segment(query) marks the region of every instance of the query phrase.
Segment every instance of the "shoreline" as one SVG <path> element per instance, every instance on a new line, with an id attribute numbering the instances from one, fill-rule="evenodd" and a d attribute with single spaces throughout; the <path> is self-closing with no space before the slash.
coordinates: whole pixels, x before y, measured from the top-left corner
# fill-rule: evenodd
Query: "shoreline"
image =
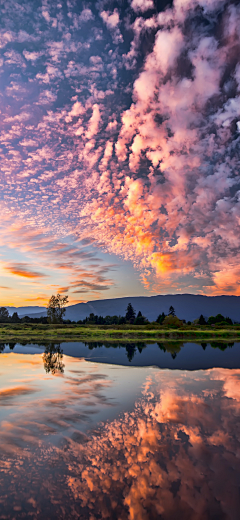
<path id="1" fill-rule="evenodd" d="M 62 342 L 66 341 L 97 342 L 109 342 L 113 343 L 117 342 L 146 341 L 154 342 L 171 341 L 236 341 L 240 341 L 240 328 L 222 328 L 218 329 L 196 328 L 181 328 L 177 329 L 167 328 L 131 328 L 116 329 L 111 327 L 107 328 L 76 326 L 69 327 L 62 325 L 49 326 L 41 327 L 32 325 L 26 326 L 26 324 L 16 325 L 9 324 L 5 325 L 0 325 L 0 343 L 18 342 L 23 341 L 28 343 L 32 341 L 40 342 L 49 341 Z"/>

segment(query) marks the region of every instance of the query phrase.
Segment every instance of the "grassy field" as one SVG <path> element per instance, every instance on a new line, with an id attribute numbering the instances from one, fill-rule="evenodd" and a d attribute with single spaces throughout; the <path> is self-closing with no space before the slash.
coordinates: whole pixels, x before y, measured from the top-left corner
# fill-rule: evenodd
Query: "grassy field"
<path id="1" fill-rule="evenodd" d="M 153 342 L 178 340 L 187 341 L 193 340 L 198 341 L 240 341 L 240 326 L 236 325 L 227 327 L 191 326 L 186 325 L 179 328 L 169 328 L 156 325 L 138 326 L 131 325 L 113 326 L 65 325 L 19 324 L 0 324 L 0 343 L 17 342 L 31 342 L 41 343 L 45 341 L 59 342 L 68 341 L 76 341 L 91 342 L 98 341 L 117 342 L 122 341 L 126 342 L 137 341 Z"/>

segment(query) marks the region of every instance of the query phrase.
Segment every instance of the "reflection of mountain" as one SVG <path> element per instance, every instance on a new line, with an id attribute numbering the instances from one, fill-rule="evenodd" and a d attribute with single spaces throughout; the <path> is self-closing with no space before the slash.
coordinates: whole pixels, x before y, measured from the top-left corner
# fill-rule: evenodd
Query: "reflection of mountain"
<path id="1" fill-rule="evenodd" d="M 62 361 L 63 355 L 63 351 L 60 347 L 60 344 L 56 344 L 52 343 L 47 346 L 43 355 L 43 360 L 44 366 L 46 373 L 50 373 L 54 374 L 59 373 L 63 373 L 64 371 L 64 365 Z"/>

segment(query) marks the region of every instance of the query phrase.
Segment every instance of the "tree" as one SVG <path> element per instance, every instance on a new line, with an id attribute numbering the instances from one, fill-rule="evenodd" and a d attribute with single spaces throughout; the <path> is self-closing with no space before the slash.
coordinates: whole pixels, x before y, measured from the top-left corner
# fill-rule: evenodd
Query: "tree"
<path id="1" fill-rule="evenodd" d="M 0 307 L 0 321 L 3 322 L 7 322 L 9 318 L 9 314 L 8 310 L 4 307 Z"/>
<path id="2" fill-rule="evenodd" d="M 139 311 L 136 318 L 134 322 L 135 325 L 143 325 L 149 321 L 142 315 L 141 311 Z"/>
<path id="3" fill-rule="evenodd" d="M 172 306 L 169 307 L 169 311 L 168 315 L 176 316 L 174 307 Z"/>
<path id="4" fill-rule="evenodd" d="M 201 325 L 206 325 L 206 321 L 203 315 L 201 314 L 199 318 L 198 323 Z"/>
<path id="5" fill-rule="evenodd" d="M 129 303 L 127 307 L 125 318 L 126 318 L 126 321 L 132 324 L 133 324 L 135 319 L 136 313 L 134 309 L 133 308 L 131 303 Z"/>
<path id="6" fill-rule="evenodd" d="M 52 295 L 48 303 L 47 312 L 48 322 L 51 323 L 61 323 L 65 314 L 66 311 L 65 307 L 68 302 L 68 296 L 60 297 L 62 296 L 58 293 L 56 296 Z"/>
<path id="7" fill-rule="evenodd" d="M 219 324 L 224 326 L 228 325 L 232 325 L 232 320 L 229 318 L 228 317 L 224 318 L 224 316 L 220 314 L 215 315 L 217 316 L 210 316 L 208 319 L 208 324 L 210 325 Z"/>
<path id="8" fill-rule="evenodd" d="M 118 320 L 118 323 L 119 325 L 126 324 L 126 318 L 124 316 L 120 316 Z"/>
<path id="9" fill-rule="evenodd" d="M 17 312 L 14 312 L 11 318 L 11 322 L 14 323 L 19 323 L 21 321 L 19 317 Z"/>
<path id="10" fill-rule="evenodd" d="M 163 324 L 165 327 L 165 325 L 171 327 L 176 327 L 178 328 L 182 326 L 183 324 L 182 319 L 181 321 L 178 317 L 171 315 L 173 314 L 169 314 L 169 315 L 165 317 Z"/>
<path id="11" fill-rule="evenodd" d="M 164 312 L 163 312 L 160 314 L 159 315 L 156 321 L 158 323 L 161 325 L 163 322 L 166 316 Z"/>

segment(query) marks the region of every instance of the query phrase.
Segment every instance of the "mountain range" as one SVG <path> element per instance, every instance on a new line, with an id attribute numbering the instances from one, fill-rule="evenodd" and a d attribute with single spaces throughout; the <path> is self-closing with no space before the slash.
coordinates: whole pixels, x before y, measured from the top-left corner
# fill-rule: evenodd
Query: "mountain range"
<path id="1" fill-rule="evenodd" d="M 229 296 L 225 295 L 219 296 L 212 296 L 185 294 L 161 295 L 145 297 L 129 297 L 91 301 L 68 306 L 66 310 L 65 318 L 74 321 L 82 320 L 92 313 L 103 316 L 125 315 L 128 303 L 132 304 L 136 312 L 141 311 L 144 316 L 150 321 L 154 321 L 161 312 L 168 314 L 169 308 L 172 304 L 178 317 L 187 321 L 192 321 L 203 314 L 205 318 L 220 313 L 224 316 L 228 316 L 235 321 L 240 321 L 240 296 Z M 33 306 L 27 307 L 6 307 L 11 315 L 16 311 L 20 317 L 26 316 L 35 317 L 46 316 L 47 311 L 45 307 Z"/>

